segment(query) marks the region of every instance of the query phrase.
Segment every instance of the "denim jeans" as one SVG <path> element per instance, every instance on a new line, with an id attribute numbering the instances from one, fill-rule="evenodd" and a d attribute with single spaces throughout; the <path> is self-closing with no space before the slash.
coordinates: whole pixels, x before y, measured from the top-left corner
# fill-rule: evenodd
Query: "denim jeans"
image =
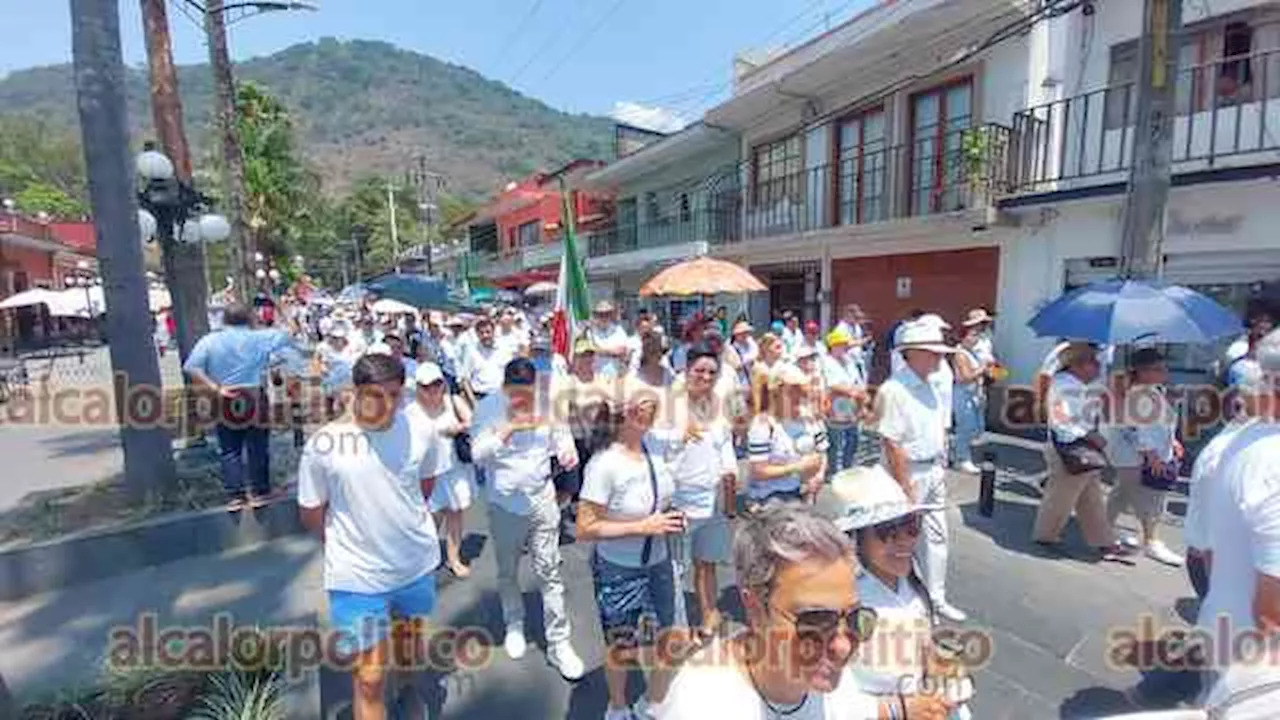
<path id="1" fill-rule="evenodd" d="M 855 462 L 859 439 L 859 428 L 855 425 L 838 425 L 836 426 L 828 426 L 828 437 L 829 441 L 828 454 L 828 476 L 834 475 L 835 473 L 853 466 Z"/>
<path id="2" fill-rule="evenodd" d="M 955 436 L 953 458 L 956 464 L 973 461 L 972 444 L 985 430 L 985 404 L 983 396 L 974 385 L 962 385 L 956 384 L 953 393 L 953 409 L 955 421 Z"/>
<path id="3" fill-rule="evenodd" d="M 269 428 L 255 423 L 230 426 L 224 423 L 218 423 L 216 429 L 224 490 L 230 499 L 244 498 L 246 465 L 248 470 L 248 479 L 252 492 L 256 495 L 266 495 L 271 489 L 269 470 Z"/>

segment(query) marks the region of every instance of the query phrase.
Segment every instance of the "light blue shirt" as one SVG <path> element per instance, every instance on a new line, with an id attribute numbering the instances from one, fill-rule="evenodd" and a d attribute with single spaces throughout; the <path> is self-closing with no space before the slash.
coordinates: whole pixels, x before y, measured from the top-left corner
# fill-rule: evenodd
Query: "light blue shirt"
<path id="1" fill-rule="evenodd" d="M 184 365 L 184 372 L 200 371 L 218 385 L 232 387 L 264 387 L 268 371 L 274 364 L 285 364 L 295 373 L 303 367 L 303 360 L 287 333 L 281 330 L 257 329 L 241 326 L 230 326 L 204 336 L 197 343 Z"/>

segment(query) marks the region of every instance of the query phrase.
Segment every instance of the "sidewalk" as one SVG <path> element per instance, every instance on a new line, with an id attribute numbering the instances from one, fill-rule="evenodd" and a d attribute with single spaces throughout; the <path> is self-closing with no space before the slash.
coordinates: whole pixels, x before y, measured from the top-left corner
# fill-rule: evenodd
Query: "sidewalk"
<path id="1" fill-rule="evenodd" d="M 1133 567 L 1044 558 L 1032 553 L 1029 533 L 1035 506 L 1033 484 L 1022 484 L 1027 458 L 1001 457 L 1010 472 L 1003 473 L 995 515 L 989 519 L 977 515 L 977 477 L 952 475 L 951 601 L 971 613 L 967 627 L 990 632 L 996 650 L 988 668 L 979 673 L 975 717 L 986 720 L 1095 717 L 1125 709 L 1119 692 L 1138 680 L 1135 673 L 1107 667 L 1107 629 L 1132 626 L 1147 612 L 1162 622 L 1180 622 L 1172 609 L 1177 599 L 1191 594 L 1183 573 L 1138 557 Z M 195 559 L 0 606 L 0 672 L 15 695 L 90 681 L 107 646 L 109 628 L 136 624 L 140 613 L 155 612 L 160 623 L 204 624 L 217 612 L 232 612 L 237 624 L 312 625 L 323 615 L 322 560 L 315 541 L 295 536 L 247 552 Z M 603 712 L 602 642 L 591 593 L 587 546 L 565 547 L 565 573 L 575 644 L 592 672 L 580 683 L 568 686 L 544 661 L 536 647 L 518 664 L 493 647 L 492 661 L 481 670 L 428 679 L 430 703 L 440 718 L 598 718 Z M 492 553 L 484 549 L 486 526 L 483 508 L 474 508 L 468 518 L 468 550 L 478 554 L 472 578 L 458 582 L 442 572 L 437 622 L 455 627 L 480 625 L 497 635 L 500 626 Z M 349 680 L 326 672 L 321 681 L 326 716 L 349 699 Z M 532 640 L 541 643 L 541 613 L 527 568 L 523 574 Z M 721 572 L 723 607 L 739 613 L 729 572 Z M 1175 547 L 1178 533 L 1170 528 L 1167 540 Z"/>

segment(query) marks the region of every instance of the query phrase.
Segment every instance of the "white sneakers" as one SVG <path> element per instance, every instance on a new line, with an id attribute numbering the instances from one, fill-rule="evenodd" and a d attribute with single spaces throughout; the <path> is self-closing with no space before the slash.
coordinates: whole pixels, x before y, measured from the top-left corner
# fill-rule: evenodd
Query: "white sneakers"
<path id="1" fill-rule="evenodd" d="M 604 720 L 635 720 L 636 716 L 633 714 L 632 709 L 627 707 L 617 708 L 611 706 L 607 708 L 604 716 Z"/>
<path id="2" fill-rule="evenodd" d="M 547 652 L 547 661 L 560 673 L 562 677 L 569 681 L 580 680 L 585 673 L 585 665 L 567 640 L 550 643 Z"/>
<path id="3" fill-rule="evenodd" d="M 942 618 L 952 622 L 959 623 L 965 622 L 968 618 L 966 613 L 945 601 L 940 601 L 935 603 L 934 608 L 935 613 Z"/>
<path id="4" fill-rule="evenodd" d="M 1184 557 L 1169 549 L 1161 540 L 1152 540 L 1146 546 L 1145 553 L 1147 557 L 1157 562 L 1173 567 L 1181 567 L 1184 563 Z"/>
<path id="5" fill-rule="evenodd" d="M 585 667 L 583 662 L 566 639 L 549 644 L 546 657 L 548 661 L 566 680 L 575 681 L 581 678 L 585 673 Z M 518 660 L 523 658 L 527 650 L 527 641 L 524 634 L 522 624 L 511 624 L 507 628 L 503 645 L 506 653 L 511 660 Z"/>
<path id="6" fill-rule="evenodd" d="M 642 695 L 631 708 L 631 714 L 634 720 L 656 720 L 659 714 L 660 706 L 651 704 L 648 700 L 646 696 Z"/>
<path id="7" fill-rule="evenodd" d="M 516 624 L 507 626 L 506 635 L 504 641 L 504 649 L 509 658 L 513 660 L 519 660 L 525 655 L 527 648 L 527 643 L 523 631 L 523 626 Z"/>
<path id="8" fill-rule="evenodd" d="M 956 465 L 955 469 L 960 472 L 971 474 L 981 474 L 981 468 L 971 461 L 966 461 Z"/>

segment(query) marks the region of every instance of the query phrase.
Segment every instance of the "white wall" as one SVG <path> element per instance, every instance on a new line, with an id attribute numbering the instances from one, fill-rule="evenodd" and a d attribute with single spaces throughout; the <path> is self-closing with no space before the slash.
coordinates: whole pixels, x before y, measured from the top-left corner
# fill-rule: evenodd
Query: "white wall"
<path id="1" fill-rule="evenodd" d="M 1100 200 L 1075 202 L 1018 211 L 1023 225 L 1002 243 L 996 341 L 998 354 L 1013 372 L 1013 382 L 1029 382 L 1054 339 L 1039 339 L 1025 326 L 1042 304 L 1060 295 L 1065 281 L 1067 261 L 1118 256 L 1121 231 L 1122 196 Z M 1171 268 L 1178 266 L 1184 273 L 1198 265 L 1214 272 L 1213 282 L 1235 281 L 1245 283 L 1272 278 L 1280 264 L 1280 190 L 1280 181 L 1260 181 L 1175 188 L 1170 196 L 1165 248 Z M 1235 256 L 1238 262 L 1235 270 L 1224 272 Z"/>

